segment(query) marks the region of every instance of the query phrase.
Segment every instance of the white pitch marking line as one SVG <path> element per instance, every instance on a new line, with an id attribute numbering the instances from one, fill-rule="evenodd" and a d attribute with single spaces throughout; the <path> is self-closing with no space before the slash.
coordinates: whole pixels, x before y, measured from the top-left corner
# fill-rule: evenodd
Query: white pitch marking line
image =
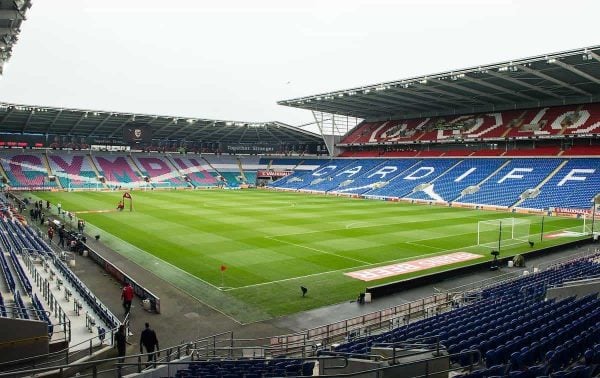
<path id="1" fill-rule="evenodd" d="M 368 227 L 369 223 L 367 222 L 360 221 L 358 222 L 353 222 L 346 225 L 345 228 L 346 229 L 355 228 L 351 226 L 363 224 L 368 225 L 364 227 Z M 358 228 L 365 228 L 363 227 L 355 227 Z"/>
<path id="2" fill-rule="evenodd" d="M 446 249 L 441 248 L 418 243 L 407 241 L 408 242 L 404 242 L 404 243 L 412 245 L 419 247 L 423 247 L 427 248 L 441 250 L 439 251 L 443 251 Z"/>
<path id="3" fill-rule="evenodd" d="M 371 263 L 365 261 L 341 255 L 331 252 L 329 252 L 319 249 L 291 242 L 280 240 L 275 237 L 267 236 L 264 237 L 266 238 L 280 242 L 286 244 L 296 246 L 296 247 L 303 248 L 318 252 L 325 254 L 331 255 L 353 261 L 363 264 L 369 264 Z"/>
<path id="4" fill-rule="evenodd" d="M 367 264 L 354 267 L 341 269 L 322 272 L 301 276 L 293 277 L 272 281 L 265 282 L 226 289 L 223 289 L 224 292 L 232 291 L 242 289 L 257 287 L 271 284 L 284 282 L 323 275 L 338 272 L 353 271 L 362 268 L 379 265 L 384 266 L 388 264 L 414 260 L 425 257 L 430 257 L 462 250 L 472 247 L 459 248 L 452 250 L 445 250 L 438 252 L 425 254 L 380 262 Z"/>

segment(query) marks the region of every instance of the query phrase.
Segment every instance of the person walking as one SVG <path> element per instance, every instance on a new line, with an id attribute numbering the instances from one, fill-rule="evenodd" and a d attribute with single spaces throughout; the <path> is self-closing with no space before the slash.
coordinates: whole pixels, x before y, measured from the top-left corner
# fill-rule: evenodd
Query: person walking
<path id="1" fill-rule="evenodd" d="M 134 291 L 130 283 L 128 282 L 123 288 L 121 298 L 123 302 L 123 306 L 125 310 L 125 315 L 129 314 L 131 306 L 132 301 L 134 296 Z"/>
<path id="2" fill-rule="evenodd" d="M 115 337 L 115 346 L 117 349 L 119 360 L 120 363 L 124 362 L 125 358 L 124 359 L 126 352 L 126 345 L 130 345 L 132 344 L 127 341 L 127 337 L 124 325 L 120 325 L 118 330 L 114 337 Z"/>
<path id="3" fill-rule="evenodd" d="M 48 228 L 48 232 L 47 230 L 49 240 L 51 245 L 52 243 L 52 242 L 54 235 L 54 228 L 50 225 Z"/>
<path id="4" fill-rule="evenodd" d="M 66 232 L 64 224 L 59 228 L 58 234 L 59 236 L 59 244 L 64 250 L 65 244 L 65 234 Z"/>
<path id="5" fill-rule="evenodd" d="M 141 332 L 140 343 L 140 353 L 143 353 L 143 348 L 145 346 L 148 357 L 148 362 L 156 361 L 156 356 L 155 349 L 158 350 L 159 348 L 159 343 L 155 331 L 151 329 L 149 324 L 147 321 L 145 324 L 145 329 Z"/>

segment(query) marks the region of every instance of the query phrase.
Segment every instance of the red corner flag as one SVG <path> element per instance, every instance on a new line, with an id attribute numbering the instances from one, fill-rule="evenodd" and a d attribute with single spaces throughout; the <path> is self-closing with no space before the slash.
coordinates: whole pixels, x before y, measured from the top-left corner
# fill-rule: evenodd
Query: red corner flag
<path id="1" fill-rule="evenodd" d="M 228 267 L 222 264 L 220 267 L 221 272 L 224 272 L 227 268 Z"/>

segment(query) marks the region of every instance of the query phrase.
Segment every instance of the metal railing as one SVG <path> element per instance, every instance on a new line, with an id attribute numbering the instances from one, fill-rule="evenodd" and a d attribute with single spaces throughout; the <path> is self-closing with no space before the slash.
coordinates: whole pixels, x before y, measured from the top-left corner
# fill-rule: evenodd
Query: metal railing
<path id="1" fill-rule="evenodd" d="M 50 315 L 54 315 L 54 319 L 58 319 L 58 323 L 53 323 L 53 326 L 62 326 L 62 332 L 64 333 L 66 342 L 71 342 L 71 321 L 57 299 L 55 297 L 50 288 L 50 282 L 39 273 L 29 253 L 22 253 L 23 260 L 34 282 L 40 291 L 40 294 L 45 302 L 49 309 Z M 41 261 L 45 264 L 44 260 Z"/>
<path id="2" fill-rule="evenodd" d="M 367 335 L 381 331 L 389 330 L 408 323 L 412 320 L 427 316 L 431 308 L 435 314 L 452 307 L 452 299 L 450 293 L 440 293 L 414 301 L 336 322 L 330 324 L 312 328 L 302 332 L 292 334 L 277 336 L 269 338 L 269 347 L 277 347 L 287 353 L 298 348 L 301 343 L 305 349 L 318 344 L 323 345 L 328 345 L 334 342 L 362 335 Z"/>
<path id="3" fill-rule="evenodd" d="M 96 376 L 101 373 L 110 372 L 130 373 L 139 372 L 188 356 L 192 356 L 193 352 L 213 350 L 217 350 L 227 345 L 231 345 L 233 338 L 232 332 L 226 332 L 155 351 L 151 354 L 156 356 L 155 360 L 148 362 L 149 353 L 143 353 L 126 356 L 103 359 L 98 359 L 82 362 L 76 362 L 72 355 L 63 359 L 56 359 L 51 361 L 35 362 L 44 356 L 32 357 L 0 364 L 0 377 L 16 377 L 55 371 L 61 374 L 69 369 L 84 371 L 80 376 Z M 47 358 L 54 356 L 60 356 L 64 351 L 48 354 Z M 4 367 L 17 364 L 19 368 L 9 369 Z M 109 365 L 109 369 L 101 370 L 101 365 Z M 102 345 L 108 348 L 109 345 Z"/>

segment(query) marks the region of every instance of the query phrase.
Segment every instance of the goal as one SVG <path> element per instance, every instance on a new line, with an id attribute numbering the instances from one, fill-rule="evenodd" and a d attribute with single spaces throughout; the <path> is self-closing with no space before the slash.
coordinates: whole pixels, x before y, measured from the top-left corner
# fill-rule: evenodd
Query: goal
<path id="1" fill-rule="evenodd" d="M 600 232 L 600 204 L 595 204 L 591 209 L 590 214 L 582 214 L 583 222 L 583 234 L 587 235 L 591 235 L 592 233 L 596 235 Z"/>
<path id="2" fill-rule="evenodd" d="M 500 248 L 523 243 L 529 242 L 530 232 L 530 221 L 526 219 L 516 218 L 505 218 L 492 220 L 479 221 L 477 228 L 477 245 L 492 248 Z"/>

